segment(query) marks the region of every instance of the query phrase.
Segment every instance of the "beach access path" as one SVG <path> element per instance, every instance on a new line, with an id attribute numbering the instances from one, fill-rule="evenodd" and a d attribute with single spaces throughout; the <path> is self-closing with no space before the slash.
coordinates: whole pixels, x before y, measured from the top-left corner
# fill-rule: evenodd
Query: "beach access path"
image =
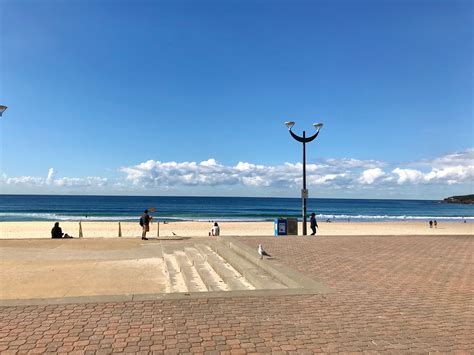
<path id="1" fill-rule="evenodd" d="M 468 235 L 458 236 L 405 236 L 254 237 L 239 237 L 239 241 L 254 248 L 260 243 L 280 262 L 320 282 L 331 289 L 330 293 L 309 295 L 255 296 L 249 291 L 248 295 L 238 297 L 173 299 L 118 302 L 112 298 L 108 301 L 82 303 L 5 306 L 0 308 L 0 352 L 4 354 L 53 352 L 66 353 L 107 353 L 116 352 L 147 353 L 151 351 L 168 354 L 181 353 L 271 353 L 356 352 L 450 352 L 469 353 L 474 351 L 472 261 L 474 237 Z"/>

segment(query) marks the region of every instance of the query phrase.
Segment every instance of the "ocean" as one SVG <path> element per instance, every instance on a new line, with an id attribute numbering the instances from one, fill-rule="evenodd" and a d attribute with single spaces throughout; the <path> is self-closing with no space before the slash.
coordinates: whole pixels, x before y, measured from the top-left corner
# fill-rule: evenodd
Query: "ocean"
<path id="1" fill-rule="evenodd" d="M 0 221 L 76 221 L 80 220 L 103 221 L 137 221 L 145 208 L 155 208 L 154 216 L 160 220 L 170 221 L 271 221 L 278 217 L 301 217 L 301 198 L 214 197 L 168 197 L 114 196 L 11 195 L 0 195 Z M 474 220 L 474 209 L 473 205 L 449 204 L 431 200 L 393 200 L 371 199 L 321 199 L 308 199 L 308 213 L 315 212 L 319 220 L 346 221 L 379 221 L 426 220 L 430 219 L 460 221 L 464 219 L 470 222 Z"/>

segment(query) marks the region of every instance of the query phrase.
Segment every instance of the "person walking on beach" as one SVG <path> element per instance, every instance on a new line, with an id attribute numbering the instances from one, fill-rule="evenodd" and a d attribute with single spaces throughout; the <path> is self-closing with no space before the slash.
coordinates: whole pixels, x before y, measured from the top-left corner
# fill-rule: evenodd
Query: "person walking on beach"
<path id="1" fill-rule="evenodd" d="M 431 219 L 429 222 L 429 227 L 432 228 L 433 226 L 433 222 Z"/>
<path id="2" fill-rule="evenodd" d="M 148 215 L 148 211 L 149 210 L 145 209 L 143 214 L 140 219 L 140 224 L 142 227 L 142 240 L 148 240 L 148 238 L 146 238 L 146 234 L 149 230 L 149 225 L 152 218 Z"/>
<path id="3" fill-rule="evenodd" d="M 437 228 L 438 222 L 437 224 L 437 220 L 433 220 L 435 221 L 433 223 L 435 228 Z"/>
<path id="4" fill-rule="evenodd" d="M 310 227 L 313 233 L 311 233 L 311 235 L 315 235 L 316 233 L 316 228 L 318 228 L 318 225 L 315 217 L 315 213 L 314 212 L 311 214 L 310 223 Z"/>

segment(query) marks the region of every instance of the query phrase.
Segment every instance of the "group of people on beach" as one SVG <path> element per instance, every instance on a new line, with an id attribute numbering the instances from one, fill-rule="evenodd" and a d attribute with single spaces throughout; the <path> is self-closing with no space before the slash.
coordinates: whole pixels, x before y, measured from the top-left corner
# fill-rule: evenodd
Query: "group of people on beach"
<path id="1" fill-rule="evenodd" d="M 154 218 L 148 214 L 148 210 L 146 209 L 145 209 L 143 214 L 140 219 L 139 223 L 142 228 L 142 235 L 141 239 L 144 240 L 148 240 L 147 236 L 146 238 L 146 233 L 149 232 L 150 228 L 149 228 L 151 220 Z M 220 228 L 217 222 L 214 222 L 213 226 L 209 232 L 209 236 L 219 236 L 220 234 Z"/>
<path id="2" fill-rule="evenodd" d="M 437 220 L 430 220 L 429 223 L 429 227 L 432 228 L 433 228 L 434 225 L 434 228 L 437 228 L 438 225 Z"/>
<path id="3" fill-rule="evenodd" d="M 142 228 L 141 240 L 148 240 L 146 234 L 150 229 L 150 224 L 154 216 L 150 216 L 148 209 L 145 209 L 144 212 L 140 218 L 139 223 Z M 59 226 L 59 222 L 56 222 L 51 232 L 52 238 L 74 238 L 69 235 L 62 232 L 62 230 Z M 312 231 L 311 235 L 315 235 L 317 230 L 318 226 L 315 215 L 315 213 L 312 213 L 310 219 L 310 227 Z M 212 227 L 209 232 L 209 236 L 220 236 L 220 228 L 217 222 L 214 222 Z M 430 229 L 432 226 L 433 221 L 430 221 Z M 437 226 L 437 222 L 434 220 L 435 226 Z"/>
<path id="4" fill-rule="evenodd" d="M 145 209 L 144 212 L 140 218 L 139 223 L 142 228 L 142 232 L 141 239 L 144 240 L 148 240 L 146 234 L 150 229 L 150 224 L 154 216 L 150 216 L 148 209 Z M 52 238 L 56 239 L 59 238 L 74 238 L 67 234 L 63 233 L 61 228 L 59 226 L 59 222 L 55 222 L 53 229 L 51 231 Z M 217 222 L 214 223 L 209 233 L 209 236 L 220 236 L 220 228 Z"/>

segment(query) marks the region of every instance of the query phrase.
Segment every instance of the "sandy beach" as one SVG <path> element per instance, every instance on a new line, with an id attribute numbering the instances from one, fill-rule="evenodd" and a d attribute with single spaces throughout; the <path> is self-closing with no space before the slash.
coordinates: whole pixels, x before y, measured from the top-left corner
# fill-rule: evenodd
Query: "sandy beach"
<path id="1" fill-rule="evenodd" d="M 474 223 L 450 222 L 439 222 L 437 228 L 430 228 L 426 222 L 407 222 L 319 222 L 318 235 L 323 236 L 352 235 L 474 235 Z M 0 222 L 0 239 L 50 238 L 53 222 Z M 159 223 L 153 222 L 148 237 L 157 237 L 159 227 L 159 237 L 176 235 L 186 237 L 207 237 L 212 224 L 208 222 L 183 222 Z M 274 232 L 273 222 L 221 222 L 220 226 L 222 235 L 231 236 L 272 236 Z M 119 222 L 90 222 L 86 221 L 82 223 L 83 238 L 117 238 L 119 233 Z M 141 236 L 141 228 L 137 222 L 121 222 L 122 238 L 129 238 Z M 79 237 L 79 222 L 61 222 L 60 225 L 63 231 L 75 237 Z M 302 226 L 300 222 L 298 232 L 302 235 Z M 309 224 L 307 230 L 310 234 Z"/>

